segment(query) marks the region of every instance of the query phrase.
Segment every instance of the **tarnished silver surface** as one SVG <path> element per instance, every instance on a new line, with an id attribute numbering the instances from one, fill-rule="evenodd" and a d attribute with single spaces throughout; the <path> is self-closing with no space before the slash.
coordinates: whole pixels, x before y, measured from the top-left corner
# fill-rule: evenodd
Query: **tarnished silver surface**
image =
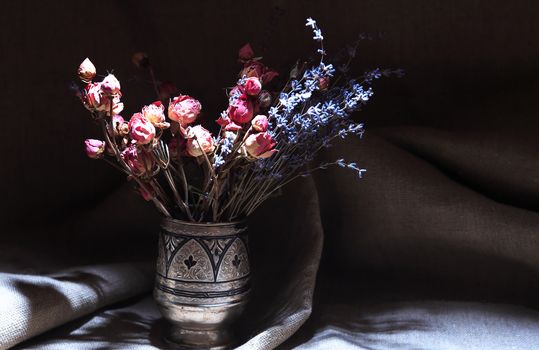
<path id="1" fill-rule="evenodd" d="M 167 340 L 178 348 L 191 349 L 227 349 L 233 344 L 233 338 L 228 329 L 230 325 L 242 312 L 248 296 L 250 287 L 250 266 L 245 222 L 213 224 L 199 224 L 170 219 L 165 219 L 161 226 L 154 293 L 154 297 L 164 317 L 171 322 L 171 328 L 167 335 Z"/>

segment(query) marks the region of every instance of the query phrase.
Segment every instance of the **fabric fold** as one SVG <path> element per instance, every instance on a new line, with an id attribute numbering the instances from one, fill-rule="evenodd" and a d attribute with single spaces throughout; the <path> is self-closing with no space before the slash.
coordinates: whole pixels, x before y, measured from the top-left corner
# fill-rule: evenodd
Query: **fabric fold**
<path id="1" fill-rule="evenodd" d="M 153 270 L 149 263 L 117 264 L 88 266 L 69 269 L 45 276 L 5 273 L 0 274 L 0 349 L 7 349 L 23 341 L 48 330 L 88 314 L 113 303 L 147 292 L 151 289 L 153 280 Z"/>
<path id="2" fill-rule="evenodd" d="M 305 181 L 296 181 L 282 197 L 261 207 L 253 219 L 253 224 L 250 229 L 251 245 L 253 250 L 254 270 L 252 303 L 239 327 L 245 341 L 238 349 L 244 350 L 251 349 L 274 349 L 294 334 L 307 320 L 312 313 L 313 297 L 323 244 L 323 232 L 321 224 L 317 192 L 312 178 Z M 284 202 L 290 202 L 292 210 L 285 210 Z"/>

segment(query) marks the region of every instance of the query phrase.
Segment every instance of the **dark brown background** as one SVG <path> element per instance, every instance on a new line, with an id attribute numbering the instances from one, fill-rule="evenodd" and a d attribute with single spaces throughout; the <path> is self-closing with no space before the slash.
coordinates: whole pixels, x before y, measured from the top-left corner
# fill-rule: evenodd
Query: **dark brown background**
<path id="1" fill-rule="evenodd" d="M 150 87 L 132 78 L 139 73 L 130 63 L 131 53 L 142 50 L 150 54 L 159 78 L 174 80 L 181 90 L 201 100 L 207 120 L 215 119 L 226 104 L 223 88 L 233 83 L 238 67 L 235 61 L 237 49 L 248 41 L 267 63 L 285 73 L 288 67 L 315 48 L 304 25 L 306 16 L 316 18 L 323 30 L 329 52 L 339 49 L 362 32 L 381 33 L 381 39 L 363 42 L 354 69 L 359 72 L 376 66 L 405 68 L 407 75 L 401 79 L 387 79 L 376 84 L 374 101 L 356 118 L 367 121 L 367 138 L 336 147 L 325 156 L 333 158 L 342 153 L 350 160 L 357 160 L 368 169 L 368 176 L 360 181 L 341 169 L 316 176 L 327 243 L 322 268 L 334 276 L 343 272 L 359 286 L 365 280 L 412 280 L 457 295 L 531 302 L 537 290 L 539 203 L 538 119 L 539 67 L 539 4 L 535 1 L 444 1 L 300 1 L 171 1 L 149 2 L 121 1 L 61 2 L 16 1 L 3 3 L 0 13 L 0 92 L 2 168 L 0 210 L 5 233 L 3 239 L 48 243 L 64 250 L 92 253 L 93 259 L 110 259 L 111 242 L 128 241 L 129 254 L 142 257 L 146 251 L 136 248 L 154 240 L 150 233 L 158 217 L 123 184 L 124 179 L 105 164 L 86 159 L 81 141 L 100 134 L 68 87 L 80 62 L 88 55 L 102 74 L 111 69 L 121 81 L 127 116 L 154 98 Z M 44 249 L 43 256 L 53 254 Z"/>

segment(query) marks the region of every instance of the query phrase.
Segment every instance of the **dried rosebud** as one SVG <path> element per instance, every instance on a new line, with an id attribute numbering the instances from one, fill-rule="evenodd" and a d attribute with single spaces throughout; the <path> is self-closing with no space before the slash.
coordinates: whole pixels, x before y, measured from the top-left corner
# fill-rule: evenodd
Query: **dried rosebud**
<path id="1" fill-rule="evenodd" d="M 264 132 L 268 130 L 269 123 L 267 117 L 264 115 L 257 115 L 251 122 L 252 127 L 255 131 L 260 132 Z"/>
<path id="2" fill-rule="evenodd" d="M 190 127 L 187 133 L 186 153 L 190 156 L 195 157 L 201 156 L 205 153 L 212 153 L 215 147 L 213 141 L 211 133 L 200 125 L 196 125 L 195 127 Z"/>
<path id="3" fill-rule="evenodd" d="M 232 104 L 228 108 L 228 114 L 231 120 L 239 124 L 243 124 L 248 122 L 252 119 L 253 115 L 254 106 L 252 102 L 244 95 L 239 98 L 234 100 Z"/>
<path id="4" fill-rule="evenodd" d="M 89 158 L 96 159 L 100 158 L 104 152 L 105 150 L 106 143 L 104 141 L 93 139 L 86 139 L 85 142 L 85 149 L 87 154 Z"/>
<path id="5" fill-rule="evenodd" d="M 125 122 L 124 118 L 119 115 L 114 115 L 111 122 L 113 131 L 115 136 L 124 136 L 128 134 L 129 132 L 129 128 L 128 123 Z"/>
<path id="6" fill-rule="evenodd" d="M 156 130 L 152 123 L 151 123 L 140 113 L 135 113 L 131 118 L 129 122 L 129 129 L 131 138 L 137 142 L 137 143 L 142 145 L 150 143 L 154 139 Z"/>
<path id="7" fill-rule="evenodd" d="M 266 90 L 262 90 L 258 96 L 258 101 L 261 108 L 266 108 L 270 106 L 272 102 L 272 97 L 271 93 Z"/>
<path id="8" fill-rule="evenodd" d="M 240 125 L 236 124 L 235 122 L 231 120 L 227 112 L 221 114 L 220 118 L 217 119 L 216 122 L 218 124 L 226 131 L 237 131 L 242 129 L 244 128 Z"/>
<path id="9" fill-rule="evenodd" d="M 235 123 L 235 122 L 232 121 L 224 127 L 224 130 L 227 131 L 234 131 L 232 132 L 238 131 L 244 128 L 242 126 Z"/>
<path id="10" fill-rule="evenodd" d="M 265 65 L 258 61 L 249 61 L 245 63 L 244 67 L 240 73 L 240 76 L 253 77 L 255 77 L 260 78 L 263 74 L 266 69 L 267 69 Z"/>
<path id="11" fill-rule="evenodd" d="M 112 115 L 118 114 L 122 112 L 124 108 L 124 104 L 120 102 L 120 96 L 115 94 L 112 98 L 112 105 L 113 103 L 112 111 Z M 109 97 L 105 97 L 105 103 L 103 106 L 103 111 L 105 111 L 107 116 L 111 116 L 111 107 L 110 109 L 111 98 Z"/>
<path id="12" fill-rule="evenodd" d="M 201 109 L 201 105 L 199 101 L 189 96 L 185 95 L 180 95 L 172 100 L 169 105 L 168 110 L 168 117 L 172 120 L 178 122 L 181 126 L 185 126 L 194 122 L 200 113 Z"/>
<path id="13" fill-rule="evenodd" d="M 246 44 L 238 50 L 238 56 L 240 60 L 244 61 L 252 59 L 254 57 L 254 53 L 250 44 L 248 43 Z"/>
<path id="14" fill-rule="evenodd" d="M 222 113 L 220 117 L 216 120 L 216 123 L 222 127 L 224 127 L 232 122 L 228 114 L 229 113 Z"/>
<path id="15" fill-rule="evenodd" d="M 116 77 L 112 74 L 108 74 L 103 80 L 101 83 L 101 89 L 105 95 L 116 95 L 120 93 L 120 89 L 121 89 L 120 83 Z"/>
<path id="16" fill-rule="evenodd" d="M 148 55 L 144 52 L 138 52 L 134 54 L 133 53 L 132 60 L 133 64 L 138 68 L 148 68 L 150 65 L 150 63 Z"/>
<path id="17" fill-rule="evenodd" d="M 261 78 L 260 78 L 264 85 L 265 84 L 266 84 L 273 80 L 273 79 L 279 75 L 280 74 L 276 71 L 271 69 L 267 69 L 264 73 Z"/>
<path id="18" fill-rule="evenodd" d="M 90 83 L 95 76 L 96 74 L 96 69 L 92 62 L 87 57 L 80 65 L 77 72 L 79 77 L 82 81 L 86 83 Z"/>
<path id="19" fill-rule="evenodd" d="M 262 88 L 262 85 L 260 81 L 257 77 L 251 77 L 246 79 L 244 86 L 244 90 L 246 94 L 251 96 L 255 96 L 259 94 Z"/>
<path id="20" fill-rule="evenodd" d="M 156 127 L 162 129 L 167 129 L 170 125 L 165 119 L 164 111 L 165 109 L 164 105 L 160 101 L 156 101 L 151 104 L 143 107 L 142 111 L 142 115 Z"/>
<path id="21" fill-rule="evenodd" d="M 322 91 L 327 91 L 327 88 L 328 90 L 330 80 L 329 77 L 324 77 L 319 79 L 319 89 Z"/>
<path id="22" fill-rule="evenodd" d="M 83 99 L 85 107 L 90 110 L 98 110 L 104 103 L 105 98 L 103 98 L 101 88 L 101 83 L 89 83 L 85 88 L 85 94 Z"/>
<path id="23" fill-rule="evenodd" d="M 256 158 L 268 158 L 278 151 L 274 148 L 276 143 L 268 132 L 261 132 L 261 133 L 253 134 L 247 137 L 245 141 L 245 148 L 247 152 L 251 157 Z"/>
<path id="24" fill-rule="evenodd" d="M 240 73 L 240 77 L 246 76 L 247 77 L 258 77 L 263 85 L 268 83 L 275 78 L 278 74 L 277 72 L 267 67 L 259 61 L 252 60 L 245 63 L 244 67 Z"/>
<path id="25" fill-rule="evenodd" d="M 139 149 L 134 143 L 124 149 L 121 153 L 121 157 L 130 169 L 135 176 L 141 176 L 146 175 L 152 173 L 156 164 L 152 154 L 142 149 Z"/>
<path id="26" fill-rule="evenodd" d="M 159 96 L 161 100 L 167 100 L 169 99 L 178 92 L 177 88 L 173 83 L 169 81 L 164 81 L 166 82 L 161 83 L 158 88 Z"/>

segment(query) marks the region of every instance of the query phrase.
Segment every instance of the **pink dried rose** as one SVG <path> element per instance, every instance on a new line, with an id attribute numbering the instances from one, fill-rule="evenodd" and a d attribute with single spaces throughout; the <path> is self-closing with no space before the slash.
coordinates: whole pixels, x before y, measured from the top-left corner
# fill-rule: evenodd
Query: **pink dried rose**
<path id="1" fill-rule="evenodd" d="M 222 114 L 217 120 L 216 122 L 226 131 L 237 131 L 242 129 L 242 126 L 237 124 L 231 120 L 228 114 Z"/>
<path id="2" fill-rule="evenodd" d="M 238 52 L 238 56 L 240 60 L 245 61 L 252 59 L 254 57 L 254 53 L 252 48 L 250 44 L 248 43 L 241 47 Z"/>
<path id="3" fill-rule="evenodd" d="M 229 124 L 224 127 L 224 130 L 227 131 L 238 131 L 244 128 L 242 126 L 235 123 L 236 122 L 231 121 Z"/>
<path id="4" fill-rule="evenodd" d="M 321 91 L 326 91 L 328 89 L 330 81 L 329 77 L 324 77 L 319 79 L 319 87 Z"/>
<path id="5" fill-rule="evenodd" d="M 104 112 L 110 116 L 111 104 L 111 98 L 112 100 L 113 106 L 112 110 L 113 114 L 120 114 L 124 107 L 123 103 L 120 102 L 120 94 L 112 96 L 106 96 L 103 92 L 102 87 L 102 83 L 89 83 L 85 88 L 85 95 L 83 99 L 84 105 L 88 110 L 93 111 L 99 111 Z"/>
<path id="6" fill-rule="evenodd" d="M 247 137 L 245 141 L 245 148 L 247 152 L 251 157 L 256 158 L 268 158 L 278 151 L 274 148 L 276 143 L 268 132 L 261 132 L 261 133 L 253 134 Z"/>
<path id="7" fill-rule="evenodd" d="M 89 158 L 96 159 L 101 157 L 105 150 L 106 144 L 104 141 L 93 139 L 86 139 L 85 142 L 85 149 L 87 154 Z"/>
<path id="8" fill-rule="evenodd" d="M 235 99 L 228 109 L 228 115 L 232 121 L 238 124 L 243 124 L 248 122 L 252 119 L 254 111 L 254 106 L 252 101 L 248 99 L 244 94 L 239 98 Z"/>
<path id="9" fill-rule="evenodd" d="M 225 127 L 232 122 L 228 114 L 229 113 L 223 113 L 216 121 L 216 123 L 222 127 Z"/>
<path id="10" fill-rule="evenodd" d="M 185 126 L 194 122 L 200 113 L 201 109 L 201 105 L 199 101 L 189 96 L 185 95 L 180 95 L 172 100 L 169 105 L 168 110 L 168 117 L 172 120 L 178 122 L 180 125 Z"/>
<path id="11" fill-rule="evenodd" d="M 86 83 L 90 83 L 95 76 L 96 74 L 96 69 L 92 62 L 87 57 L 80 65 L 77 72 L 79 77 L 82 81 Z"/>
<path id="12" fill-rule="evenodd" d="M 126 148 L 121 152 L 121 157 L 130 169 L 135 176 L 141 176 L 150 174 L 153 172 L 155 165 L 155 161 L 151 154 L 145 150 L 139 149 L 134 143 Z"/>
<path id="13" fill-rule="evenodd" d="M 165 116 L 164 112 L 165 108 L 163 104 L 159 101 L 156 101 L 151 104 L 142 108 L 142 115 L 156 127 L 162 129 L 166 129 L 171 125 L 165 120 Z"/>
<path id="14" fill-rule="evenodd" d="M 264 132 L 268 130 L 269 123 L 267 117 L 264 115 L 257 115 L 251 122 L 252 127 L 255 131 L 260 132 Z"/>
<path id="15" fill-rule="evenodd" d="M 273 79 L 279 75 L 279 73 L 278 72 L 271 69 L 267 69 L 262 75 L 261 78 L 260 78 L 263 83 L 266 84 L 273 80 Z"/>
<path id="16" fill-rule="evenodd" d="M 211 133 L 200 125 L 197 125 L 188 129 L 187 135 L 186 152 L 189 156 L 196 157 L 201 156 L 205 153 L 207 154 L 213 152 L 215 148 L 212 137 Z"/>
<path id="17" fill-rule="evenodd" d="M 130 118 L 129 125 L 130 135 L 133 140 L 142 145 L 150 143 L 154 139 L 156 130 L 152 123 L 147 119 L 140 113 L 136 113 Z"/>
<path id="18" fill-rule="evenodd" d="M 116 136 L 124 136 L 128 134 L 129 132 L 129 128 L 128 123 L 126 123 L 123 117 L 119 115 L 114 115 L 111 122 L 113 131 Z"/>
<path id="19" fill-rule="evenodd" d="M 101 83 L 101 88 L 104 94 L 107 95 L 116 95 L 120 93 L 120 89 L 121 89 L 120 83 L 116 77 L 112 74 L 108 74 L 103 80 Z"/>
<path id="20" fill-rule="evenodd" d="M 85 96 L 84 100 L 86 108 L 90 110 L 94 109 L 96 110 L 102 106 L 104 99 L 102 95 L 101 87 L 101 83 L 89 83 L 85 88 Z"/>
<path id="21" fill-rule="evenodd" d="M 112 110 L 112 115 L 118 114 L 122 112 L 124 108 L 124 104 L 120 102 L 120 95 L 114 95 L 112 98 L 113 107 Z M 108 97 L 104 97 L 105 102 L 103 106 L 103 111 L 105 111 L 107 116 L 111 116 L 111 107 L 110 109 L 111 98 L 107 96 Z"/>
<path id="22" fill-rule="evenodd" d="M 262 85 L 260 81 L 257 77 L 251 77 L 246 79 L 244 86 L 244 90 L 247 95 L 253 96 L 257 96 L 260 92 L 262 88 Z"/>

